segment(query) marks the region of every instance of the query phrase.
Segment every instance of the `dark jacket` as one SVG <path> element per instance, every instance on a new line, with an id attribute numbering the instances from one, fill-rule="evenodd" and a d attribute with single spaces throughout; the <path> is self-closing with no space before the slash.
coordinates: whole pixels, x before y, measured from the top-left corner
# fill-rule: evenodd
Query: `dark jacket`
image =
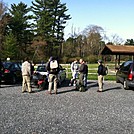
<path id="1" fill-rule="evenodd" d="M 97 70 L 98 75 L 103 75 L 103 65 L 101 63 L 98 67 L 98 72 Z"/>
<path id="2" fill-rule="evenodd" d="M 83 64 L 80 65 L 79 72 L 84 74 L 88 74 L 88 66 L 87 65 L 83 63 Z"/>

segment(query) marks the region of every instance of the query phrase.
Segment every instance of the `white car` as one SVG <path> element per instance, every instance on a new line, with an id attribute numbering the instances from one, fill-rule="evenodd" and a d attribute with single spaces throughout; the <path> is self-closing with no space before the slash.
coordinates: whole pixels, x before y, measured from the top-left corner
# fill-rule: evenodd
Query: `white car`
<path id="1" fill-rule="evenodd" d="M 48 71 L 47 73 L 46 65 L 38 65 L 36 70 L 34 72 L 32 80 L 34 83 L 35 84 L 37 84 L 38 80 L 45 76 L 46 78 L 48 75 Z M 59 83 L 58 81 L 58 85 L 62 85 L 61 84 L 66 78 L 66 72 L 65 68 L 63 68 L 60 64 L 60 69 L 58 77 Z"/>

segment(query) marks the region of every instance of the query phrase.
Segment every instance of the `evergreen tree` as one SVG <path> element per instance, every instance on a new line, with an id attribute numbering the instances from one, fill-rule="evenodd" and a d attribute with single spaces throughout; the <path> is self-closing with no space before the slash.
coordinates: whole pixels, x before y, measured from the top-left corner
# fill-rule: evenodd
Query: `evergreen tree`
<path id="1" fill-rule="evenodd" d="M 66 21 L 70 19 L 70 15 L 66 15 L 65 12 L 67 11 L 66 4 L 61 4 L 60 0 L 35 0 L 35 2 L 32 2 L 33 6 L 32 7 L 33 10 L 32 10 L 35 16 L 34 17 L 35 25 L 36 39 L 40 38 L 41 40 L 46 42 L 47 45 L 46 46 L 44 49 L 44 53 L 49 56 L 52 55 L 59 55 L 61 52 L 61 45 L 63 40 L 64 32 L 65 31 L 63 31 L 65 27 Z"/>
<path id="2" fill-rule="evenodd" d="M 9 17 L 7 14 L 7 8 L 6 4 L 2 1 L 0 1 L 0 57 L 2 58 L 3 57 L 2 53 L 3 49 L 3 44 L 5 33 L 6 33 L 5 30 L 8 23 Z"/>
<path id="3" fill-rule="evenodd" d="M 15 59 L 18 55 L 18 48 L 16 46 L 16 41 L 17 43 L 15 36 L 11 33 L 7 34 L 5 37 L 4 46 L 4 50 L 2 52 L 4 60 L 5 59 L 8 57 L 12 58 L 10 59 Z"/>
<path id="4" fill-rule="evenodd" d="M 125 45 L 129 45 L 134 46 L 134 39 L 127 39 L 125 43 Z"/>
<path id="5" fill-rule="evenodd" d="M 27 50 L 28 46 L 31 41 L 33 37 L 33 35 L 30 28 L 31 28 L 31 24 L 30 21 L 32 18 L 32 16 L 28 14 L 30 12 L 30 8 L 27 7 L 27 5 L 21 2 L 17 5 L 15 4 L 11 4 L 11 9 L 9 9 L 10 14 L 11 18 L 10 22 L 8 26 L 8 32 L 13 34 L 16 39 L 16 48 L 18 48 L 18 53 L 19 53 L 17 58 L 19 59 L 23 57 L 23 55 L 30 53 Z"/>

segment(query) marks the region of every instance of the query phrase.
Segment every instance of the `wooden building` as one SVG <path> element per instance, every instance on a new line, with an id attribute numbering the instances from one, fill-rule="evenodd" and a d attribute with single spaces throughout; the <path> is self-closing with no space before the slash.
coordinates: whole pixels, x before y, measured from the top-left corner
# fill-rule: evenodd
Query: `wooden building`
<path id="1" fill-rule="evenodd" d="M 115 55 L 116 56 L 115 61 L 115 67 L 117 67 L 120 63 L 120 55 L 127 55 L 132 56 L 132 60 L 134 60 L 133 58 L 134 56 L 134 46 L 130 46 L 126 45 L 125 46 L 121 45 L 105 45 L 105 46 L 101 52 L 101 53 L 103 56 L 108 55 Z"/>

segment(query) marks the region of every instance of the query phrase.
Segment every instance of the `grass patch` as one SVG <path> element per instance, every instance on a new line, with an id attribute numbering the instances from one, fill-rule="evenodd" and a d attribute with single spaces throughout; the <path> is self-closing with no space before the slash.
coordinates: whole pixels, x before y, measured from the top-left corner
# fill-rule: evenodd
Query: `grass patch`
<path id="1" fill-rule="evenodd" d="M 108 75 L 104 76 L 104 79 L 110 81 L 115 81 L 116 80 L 116 76 L 114 75 Z M 88 77 L 89 80 L 98 80 L 98 76 L 97 75 L 89 74 Z"/>
<path id="2" fill-rule="evenodd" d="M 114 75 L 108 75 L 104 76 L 104 79 L 108 81 L 115 81 L 116 80 L 116 76 Z M 97 75 L 92 74 L 88 74 L 88 80 L 98 80 L 98 75 L 96 74 Z M 70 74 L 68 74 L 67 78 L 70 79 L 72 78 L 71 72 Z"/>
<path id="3" fill-rule="evenodd" d="M 97 80 L 98 78 L 97 72 L 98 66 L 98 64 L 88 64 L 88 69 L 89 69 L 88 73 L 94 73 L 92 74 L 88 74 L 88 80 Z M 66 73 L 67 71 L 67 78 L 70 79 L 72 78 L 71 70 L 70 69 L 70 65 L 63 65 L 63 67 L 67 69 Z M 104 76 L 105 78 L 105 80 L 110 81 L 115 81 L 116 80 L 116 76 L 114 75 L 108 75 Z M 114 64 L 109 63 L 105 65 L 109 65 L 108 66 L 109 69 L 113 69 L 114 71 Z"/>

